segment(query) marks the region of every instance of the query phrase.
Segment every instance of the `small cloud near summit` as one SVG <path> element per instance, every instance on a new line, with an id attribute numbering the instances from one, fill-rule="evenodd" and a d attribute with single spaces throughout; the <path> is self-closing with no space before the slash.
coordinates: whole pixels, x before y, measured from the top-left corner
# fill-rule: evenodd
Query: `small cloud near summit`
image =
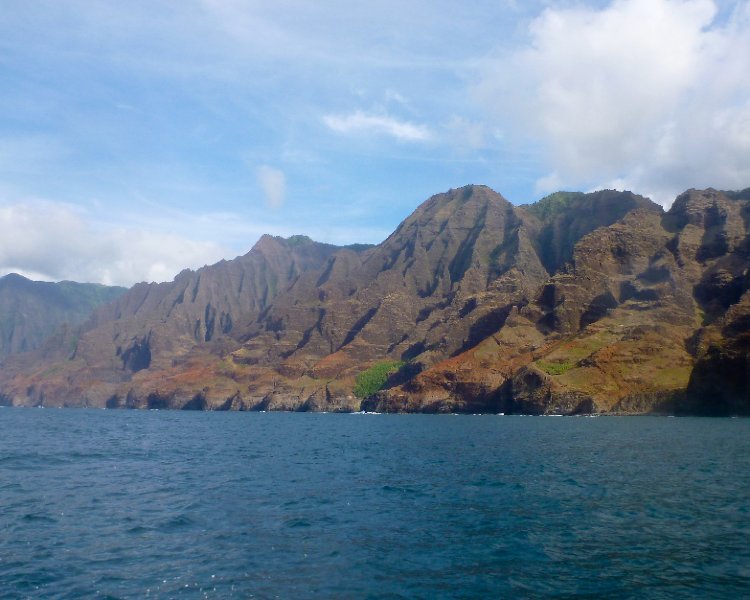
<path id="1" fill-rule="evenodd" d="M 280 170 L 271 167 L 266 165 L 263 165 L 257 168 L 256 174 L 258 182 L 263 192 L 266 204 L 271 208 L 276 209 L 280 208 L 285 202 L 286 190 L 286 182 L 284 173 Z"/>

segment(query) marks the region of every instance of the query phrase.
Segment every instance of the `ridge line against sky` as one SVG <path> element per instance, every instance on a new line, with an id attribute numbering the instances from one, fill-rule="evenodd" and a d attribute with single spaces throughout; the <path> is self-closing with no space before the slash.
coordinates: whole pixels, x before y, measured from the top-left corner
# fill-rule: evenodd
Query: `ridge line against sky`
<path id="1" fill-rule="evenodd" d="M 194 268 L 245 253 L 262 233 L 286 236 L 299 233 L 327 243 L 379 243 L 427 196 L 469 183 L 487 184 L 517 204 L 531 202 L 555 190 L 629 189 L 668 206 L 678 193 L 690 187 L 745 188 L 750 181 L 750 0 L 479 1 L 465 5 L 449 1 L 379 2 L 371 7 L 335 0 L 313 4 L 292 0 L 269 4 L 240 0 L 133 1 L 128 4 L 79 0 L 0 1 L 0 275 L 14 271 L 37 279 L 90 281 L 114 284 L 168 280 L 185 267 Z"/>

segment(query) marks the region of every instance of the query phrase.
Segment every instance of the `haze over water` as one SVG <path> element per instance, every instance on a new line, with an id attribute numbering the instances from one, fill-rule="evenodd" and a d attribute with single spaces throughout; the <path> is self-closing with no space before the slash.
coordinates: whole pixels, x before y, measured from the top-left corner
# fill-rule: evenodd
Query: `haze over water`
<path id="1" fill-rule="evenodd" d="M 750 420 L 677 418 L 540 418 L 485 416 L 380 415 L 1 409 L 0 420 L 0 587 L 8 598 L 274 597 L 317 598 L 480 597 L 735 598 L 750 595 Z"/>

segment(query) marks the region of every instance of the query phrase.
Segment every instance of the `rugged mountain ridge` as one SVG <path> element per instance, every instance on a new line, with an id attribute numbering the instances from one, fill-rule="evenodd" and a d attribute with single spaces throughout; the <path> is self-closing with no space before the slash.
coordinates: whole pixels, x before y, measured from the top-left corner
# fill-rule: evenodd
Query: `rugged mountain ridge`
<path id="1" fill-rule="evenodd" d="M 234 332 L 239 331 L 306 270 L 319 267 L 337 247 L 314 242 L 305 236 L 294 236 L 288 239 L 264 235 L 246 255 L 194 271 L 185 270 L 169 283 L 138 283 L 115 301 L 100 307 L 80 327 L 58 331 L 37 353 L 18 357 L 6 362 L 4 370 L 15 382 L 25 386 L 29 402 L 98 405 L 107 400 L 142 371 L 156 373 L 169 368 L 197 346 L 211 347 L 213 341 L 232 343 Z"/>
<path id="2" fill-rule="evenodd" d="M 468 186 L 429 198 L 379 246 L 336 248 L 301 238 L 262 238 L 248 255 L 194 272 L 186 271 L 169 284 L 137 285 L 118 301 L 100 309 L 71 339 L 51 340 L 33 361 L 16 362 L 0 376 L 4 403 L 217 409 L 445 411 L 491 411 L 537 413 L 615 412 L 747 412 L 747 374 L 737 377 L 729 399 L 702 399 L 719 362 L 734 373 L 747 355 L 745 328 L 750 220 L 747 194 L 692 190 L 680 196 L 668 213 L 645 198 L 626 192 L 558 193 L 532 205 L 516 207 L 485 186 Z M 360 400 L 353 392 L 358 375 L 387 361 L 393 371 L 383 390 Z"/>
<path id="3" fill-rule="evenodd" d="M 123 287 L 65 281 L 58 283 L 35 281 L 14 273 L 0 277 L 0 358 L 15 353 L 35 350 L 51 335 L 63 325 L 74 327 L 82 323 L 96 307 L 115 299 L 127 290 Z"/>
<path id="4" fill-rule="evenodd" d="M 596 229 L 576 243 L 571 261 L 547 281 L 531 303 L 514 311 L 503 328 L 463 355 L 442 363 L 401 386 L 386 390 L 366 403 L 367 408 L 382 410 L 488 410 L 529 413 L 650 412 L 727 414 L 749 412 L 745 368 L 738 368 L 747 358 L 747 332 L 740 323 L 733 336 L 716 331 L 729 318 L 733 323 L 747 317 L 747 307 L 739 302 L 748 288 L 748 203 L 713 190 L 691 191 L 680 196 L 667 214 L 638 208 L 610 226 Z M 709 375 L 723 370 L 734 374 L 735 392 L 728 392 L 727 383 Z M 716 395 L 733 397 L 717 405 Z"/>

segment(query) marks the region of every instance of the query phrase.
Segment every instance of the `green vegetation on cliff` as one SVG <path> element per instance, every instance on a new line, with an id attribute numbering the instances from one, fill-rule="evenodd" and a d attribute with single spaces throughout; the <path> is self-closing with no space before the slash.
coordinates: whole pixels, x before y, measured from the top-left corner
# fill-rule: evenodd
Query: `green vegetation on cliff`
<path id="1" fill-rule="evenodd" d="M 544 221 L 564 211 L 570 207 L 574 200 L 582 198 L 586 195 L 581 192 L 570 192 L 560 191 L 549 195 L 533 204 L 525 205 L 521 207 L 541 220 Z"/>
<path id="2" fill-rule="evenodd" d="M 405 365 L 404 361 L 385 361 L 376 364 L 358 375 L 355 380 L 354 393 L 358 398 L 367 398 L 383 388 L 389 377 Z"/>
<path id="3" fill-rule="evenodd" d="M 565 373 L 575 366 L 575 363 L 569 361 L 563 362 L 554 362 L 538 361 L 537 365 L 541 369 L 548 374 L 553 376 L 560 375 Z"/>

